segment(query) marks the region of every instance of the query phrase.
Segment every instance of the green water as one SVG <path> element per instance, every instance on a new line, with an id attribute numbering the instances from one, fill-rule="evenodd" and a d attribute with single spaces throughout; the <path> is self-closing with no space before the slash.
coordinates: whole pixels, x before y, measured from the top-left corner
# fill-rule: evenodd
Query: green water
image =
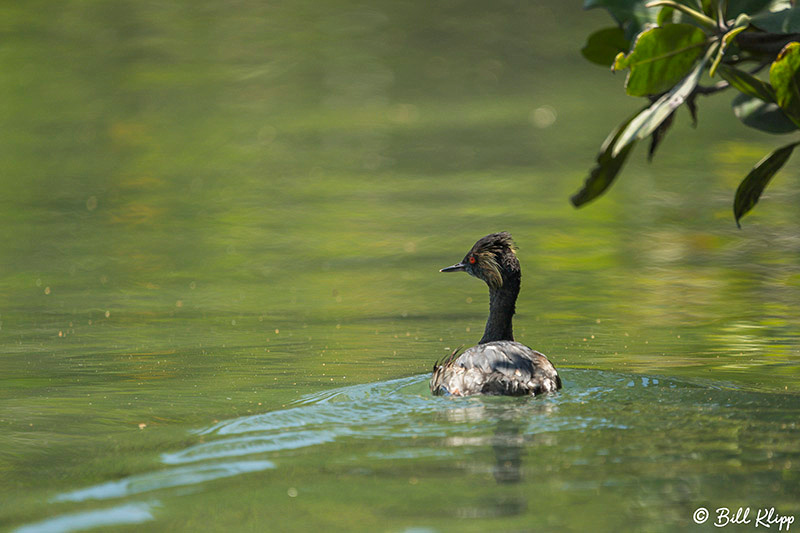
<path id="1" fill-rule="evenodd" d="M 732 219 L 732 194 L 744 171 L 780 140 L 740 128 L 723 101 L 701 101 L 698 129 L 683 114 L 650 166 L 640 148 L 610 193 L 578 212 L 566 201 L 581 183 L 603 136 L 637 104 L 620 91 L 622 79 L 583 62 L 577 53 L 585 33 L 608 22 L 605 16 L 560 3 L 235 2 L 66 2 L 19 2 L 0 7 L 0 463 L 0 528 L 11 531 L 73 531 L 105 526 L 115 530 L 339 531 L 717 530 L 691 521 L 695 508 L 768 508 L 800 519 L 800 243 L 796 170 L 791 161 L 738 231 Z M 480 337 L 486 313 L 485 285 L 467 276 L 437 274 L 461 258 L 478 237 L 501 229 L 512 232 L 519 246 L 524 280 L 514 327 L 519 340 L 547 353 L 563 374 L 565 390 L 549 398 L 431 398 L 425 377 L 435 359 Z"/>

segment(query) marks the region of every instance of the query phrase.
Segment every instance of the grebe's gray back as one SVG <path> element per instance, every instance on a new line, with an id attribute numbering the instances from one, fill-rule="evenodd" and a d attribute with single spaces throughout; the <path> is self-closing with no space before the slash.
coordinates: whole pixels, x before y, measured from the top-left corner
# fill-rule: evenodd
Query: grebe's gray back
<path id="1" fill-rule="evenodd" d="M 430 386 L 433 394 L 461 396 L 475 394 L 532 395 L 554 391 L 561 388 L 561 381 L 555 368 L 546 356 L 513 340 L 512 319 L 520 286 L 521 273 L 514 243 L 509 233 L 502 232 L 488 235 L 478 240 L 461 262 L 441 270 L 441 272 L 456 272 L 463 271 L 486 282 L 490 292 L 490 311 L 484 334 L 478 344 L 459 355 L 457 350 L 434 365 Z"/>

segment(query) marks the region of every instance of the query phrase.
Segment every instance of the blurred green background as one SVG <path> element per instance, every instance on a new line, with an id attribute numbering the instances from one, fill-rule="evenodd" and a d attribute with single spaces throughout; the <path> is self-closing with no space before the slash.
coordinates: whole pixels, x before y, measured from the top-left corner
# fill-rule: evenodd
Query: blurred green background
<path id="1" fill-rule="evenodd" d="M 465 276 L 439 276 L 438 269 L 460 260 L 477 238 L 494 231 L 510 230 L 519 245 L 524 281 L 514 328 L 519 340 L 549 355 L 558 368 L 668 377 L 763 397 L 756 417 L 778 417 L 766 434 L 781 450 L 798 428 L 784 418 L 800 391 L 800 210 L 800 191 L 792 161 L 777 177 L 740 231 L 732 218 L 732 196 L 745 171 L 777 142 L 739 125 L 724 98 L 701 100 L 698 128 L 682 113 L 651 165 L 639 148 L 612 189 L 595 203 L 575 211 L 567 200 L 582 184 L 604 135 L 641 102 L 623 95 L 622 78 L 586 62 L 578 54 L 587 33 L 612 22 L 603 11 L 582 12 L 578 2 L 240 1 L 229 2 L 31 1 L 0 5 L 0 408 L 0 523 L 13 527 L 91 506 L 53 502 L 59 493 L 160 468 L 159 455 L 197 442 L 192 430 L 235 417 L 281 410 L 308 393 L 423 374 L 439 356 L 480 338 L 487 310 L 484 285 Z M 351 508 L 334 498 L 308 510 L 280 508 L 274 530 L 302 528 L 312 514 L 324 528 L 399 531 L 419 525 L 409 519 L 427 504 L 376 520 L 371 508 Z M 285 473 L 278 468 L 269 479 L 225 486 L 226 505 L 202 523 L 209 528 L 260 529 L 264 522 L 247 521 L 257 486 L 286 495 Z M 770 475 L 753 486 L 789 494 L 798 486 L 798 462 L 784 458 L 770 454 Z M 189 509 L 208 509 L 199 487 L 155 513 L 160 528 L 175 529 Z M 386 500 L 408 497 L 414 486 L 401 489 L 355 483 L 352 499 L 381 492 Z M 341 491 L 325 467 L 313 462 L 297 476 Z M 560 513 L 575 506 L 575 486 L 564 484 L 553 508 Z M 431 530 L 489 527 L 459 515 Z M 428 469 L 427 459 L 418 458 L 387 472 L 402 477 L 412 467 Z M 700 422 L 683 430 L 692 443 L 705 429 Z M 594 456 L 598 443 L 587 437 L 580 452 Z M 546 520 L 563 531 L 584 524 Z M 592 374 L 579 373 L 578 385 L 591 388 Z M 714 487 L 689 493 L 712 501 Z M 310 451 L 336 457 L 348 450 Z M 651 521 L 653 531 L 675 526 Z M 64 531 L 82 529 L 67 519 Z M 770 503 L 766 496 L 743 504 Z M 646 431 L 639 442 L 650 450 Z"/>

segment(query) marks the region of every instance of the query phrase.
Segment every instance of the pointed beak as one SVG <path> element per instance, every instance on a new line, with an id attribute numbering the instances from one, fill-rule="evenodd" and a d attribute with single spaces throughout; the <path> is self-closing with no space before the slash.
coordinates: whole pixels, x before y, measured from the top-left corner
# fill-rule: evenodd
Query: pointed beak
<path id="1" fill-rule="evenodd" d="M 440 272 L 458 272 L 465 271 L 465 264 L 463 263 L 459 263 L 454 265 L 440 269 Z"/>

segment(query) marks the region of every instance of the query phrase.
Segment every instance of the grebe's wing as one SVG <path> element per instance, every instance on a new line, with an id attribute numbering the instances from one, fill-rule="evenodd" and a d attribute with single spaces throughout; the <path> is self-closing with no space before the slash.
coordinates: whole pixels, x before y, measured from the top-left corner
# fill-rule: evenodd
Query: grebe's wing
<path id="1" fill-rule="evenodd" d="M 496 341 L 471 347 L 453 362 L 454 367 L 460 367 L 464 369 L 465 388 L 472 390 L 479 386 L 478 392 L 486 394 L 521 395 L 530 394 L 537 394 L 554 391 L 561 388 L 561 381 L 555 368 L 546 356 L 520 343 L 509 341 Z"/>

